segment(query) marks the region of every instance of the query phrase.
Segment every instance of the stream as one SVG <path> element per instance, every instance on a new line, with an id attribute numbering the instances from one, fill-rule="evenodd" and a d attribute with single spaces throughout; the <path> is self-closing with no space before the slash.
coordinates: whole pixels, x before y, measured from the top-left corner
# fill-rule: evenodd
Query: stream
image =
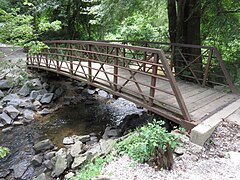
<path id="1" fill-rule="evenodd" d="M 119 100 L 113 101 L 110 99 L 106 101 L 101 101 L 91 105 L 87 105 L 83 103 L 75 105 L 67 106 L 49 115 L 33 121 L 29 124 L 22 126 L 15 126 L 9 131 L 2 133 L 0 130 L 0 146 L 8 147 L 11 150 L 8 156 L 0 160 L 0 180 L 8 174 L 12 174 L 6 178 L 9 179 L 13 179 L 20 176 L 23 179 L 32 179 L 33 176 L 36 170 L 31 165 L 31 160 L 34 154 L 33 145 L 34 143 L 44 139 L 50 139 L 57 147 L 61 147 L 63 138 L 67 136 L 76 135 L 84 135 L 94 133 L 99 137 L 102 135 L 107 125 L 119 125 L 125 116 L 127 115 L 139 113 L 143 111 L 142 109 L 138 109 L 135 104 L 132 103 L 121 98 L 117 99 Z M 26 168 L 18 172 L 19 168 Z"/>

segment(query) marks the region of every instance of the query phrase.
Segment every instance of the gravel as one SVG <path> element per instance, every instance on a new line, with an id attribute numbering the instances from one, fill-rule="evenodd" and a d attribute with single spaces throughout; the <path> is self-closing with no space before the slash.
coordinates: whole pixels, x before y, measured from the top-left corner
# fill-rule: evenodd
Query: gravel
<path id="1" fill-rule="evenodd" d="M 163 170 L 159 171 L 151 167 L 147 164 L 143 164 L 137 163 L 133 161 L 127 156 L 119 157 L 105 166 L 102 171 L 102 175 L 109 177 L 109 179 L 114 180 L 157 180 L 155 179 L 168 180 L 176 179 L 183 180 L 191 179 L 198 180 L 205 180 L 209 179 L 214 180 L 225 180 L 232 179 L 230 180 L 240 179 L 240 160 L 235 161 L 237 157 L 240 157 L 240 127 L 232 122 L 223 121 L 216 129 L 209 140 L 205 144 L 203 148 L 198 146 L 191 143 L 188 138 L 184 137 L 184 143 L 179 147 L 178 151 L 182 151 L 184 155 L 175 155 L 174 160 L 175 162 L 172 171 Z M 230 152 L 234 152 L 235 157 L 230 157 Z"/>

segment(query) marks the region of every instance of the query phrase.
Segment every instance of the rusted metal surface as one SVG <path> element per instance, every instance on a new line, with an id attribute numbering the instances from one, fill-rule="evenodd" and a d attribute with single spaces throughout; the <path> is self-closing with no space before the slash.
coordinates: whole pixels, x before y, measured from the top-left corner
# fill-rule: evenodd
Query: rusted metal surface
<path id="1" fill-rule="evenodd" d="M 194 127 L 197 123 L 192 118 L 185 103 L 181 92 L 176 82 L 177 75 L 174 71 L 173 67 L 175 54 L 172 52 L 172 59 L 165 56 L 170 54 L 160 49 L 147 47 L 143 47 L 128 45 L 129 41 L 120 42 L 124 44 L 112 44 L 108 42 L 104 42 L 78 41 L 71 40 L 67 41 L 45 41 L 49 48 L 42 51 L 40 55 L 27 56 L 27 63 L 28 67 L 42 69 L 54 72 L 67 76 L 71 78 L 84 81 L 91 85 L 102 88 L 116 96 L 120 96 L 136 103 L 143 107 L 164 117 L 169 118 L 174 121 L 187 127 Z M 220 56 L 211 47 L 184 45 L 184 47 L 205 48 L 210 49 L 208 60 L 207 64 L 204 70 L 204 75 L 202 80 L 194 74 L 196 73 L 191 67 L 199 56 L 194 59 L 193 62 L 186 62 L 185 56 L 180 50 L 180 56 L 183 58 L 186 65 L 183 70 L 189 69 L 192 74 L 193 78 L 197 80 L 203 86 L 207 85 L 208 79 L 208 70 L 211 66 L 212 54 L 216 53 L 221 67 L 228 82 L 230 79 L 228 75 Z M 165 95 L 176 100 L 176 106 L 171 103 L 163 101 Z M 178 52 L 179 44 L 171 44 L 173 51 Z M 144 46 L 149 46 L 149 42 L 144 42 Z M 229 83 L 230 88 L 234 89 L 233 84 Z M 160 45 L 170 45 L 164 43 Z"/>
<path id="2" fill-rule="evenodd" d="M 185 78 L 185 79 L 194 81 L 199 84 L 202 84 L 203 88 L 205 86 L 215 87 L 213 86 L 221 86 L 228 87 L 231 92 L 236 94 L 237 92 L 236 88 L 232 81 L 224 64 L 224 62 L 217 48 L 209 46 L 193 45 L 173 43 L 151 42 L 142 41 L 114 40 L 114 41 L 111 40 L 107 41 L 102 41 L 100 42 L 122 43 L 126 45 L 136 44 L 140 46 L 152 47 L 153 48 L 163 49 L 166 55 L 169 55 L 168 59 L 169 59 L 171 67 L 173 71 L 175 77 Z M 192 54 L 182 51 L 183 48 L 192 49 L 200 49 L 202 53 L 198 54 Z M 202 70 L 200 71 L 193 68 L 200 63 Z M 184 65 L 179 68 L 177 61 Z M 203 74 L 200 78 L 195 74 Z M 187 59 L 191 59 L 190 61 Z M 197 62 L 201 60 L 201 62 Z M 174 66 L 175 70 L 173 70 Z"/>

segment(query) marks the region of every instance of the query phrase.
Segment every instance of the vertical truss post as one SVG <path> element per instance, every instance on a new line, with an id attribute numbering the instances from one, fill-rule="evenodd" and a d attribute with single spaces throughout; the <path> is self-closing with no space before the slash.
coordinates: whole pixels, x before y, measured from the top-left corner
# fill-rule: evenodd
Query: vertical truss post
<path id="1" fill-rule="evenodd" d="M 88 81 L 91 82 L 92 82 L 92 56 L 91 52 L 92 48 L 92 45 L 89 44 L 88 47 L 88 52 L 89 50 L 88 55 L 88 78 L 89 76 Z"/>
<path id="2" fill-rule="evenodd" d="M 113 85 L 113 89 L 116 93 L 118 89 L 117 85 L 118 83 L 118 59 L 119 61 L 118 57 L 115 57 L 114 60 L 114 74 L 113 83 L 114 83 Z M 118 56 L 118 50 L 120 49 L 116 48 L 115 49 L 115 55 Z"/>
<path id="3" fill-rule="evenodd" d="M 70 49 L 67 51 L 69 51 L 68 55 L 71 57 L 69 57 L 70 61 L 70 73 L 72 77 L 73 75 L 73 61 L 72 54 L 73 56 L 72 49 L 72 44 L 70 44 L 68 45 Z"/>
<path id="4" fill-rule="evenodd" d="M 158 66 L 157 63 L 158 65 L 158 58 L 159 60 L 158 54 L 154 54 L 154 64 L 152 68 L 151 84 L 149 96 L 150 96 L 149 99 L 148 105 L 152 107 L 154 103 L 155 88 L 156 86 L 156 78 Z"/>

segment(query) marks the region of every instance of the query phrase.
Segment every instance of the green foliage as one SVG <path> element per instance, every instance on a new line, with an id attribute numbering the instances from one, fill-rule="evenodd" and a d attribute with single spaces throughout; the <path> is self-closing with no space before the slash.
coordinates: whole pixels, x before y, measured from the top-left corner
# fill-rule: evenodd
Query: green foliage
<path id="1" fill-rule="evenodd" d="M 4 158 L 10 151 L 8 148 L 4 147 L 1 147 L 0 145 L 0 158 Z"/>
<path id="2" fill-rule="evenodd" d="M 173 150 L 179 142 L 179 137 L 176 135 L 167 132 L 166 128 L 162 127 L 164 123 L 163 121 L 158 121 L 154 120 L 154 121 L 142 127 L 135 132 L 130 133 L 130 135 L 125 139 L 117 144 L 116 147 L 120 154 L 127 154 L 132 158 L 137 161 L 142 162 L 144 162 L 149 159 L 152 154 L 155 147 L 161 147 L 165 152 L 168 143 Z"/>
<path id="3" fill-rule="evenodd" d="M 31 15 L 20 14 L 20 9 L 14 9 L 10 12 L 9 13 L 1 9 L 0 12 L 0 21 L 2 24 L 0 27 L 0 42 L 22 46 L 26 46 L 30 48 L 30 53 L 39 53 L 42 49 L 48 47 L 42 43 L 43 42 L 38 41 L 40 35 L 49 30 L 57 31 L 62 28 L 61 27 L 61 22 L 57 20 L 50 23 L 50 22 L 45 19 L 39 22 L 41 23 L 38 24 L 34 23 L 36 19 Z"/>
<path id="4" fill-rule="evenodd" d="M 31 54 L 38 54 L 40 53 L 42 49 L 46 49 L 49 48 L 47 45 L 42 42 L 38 41 L 32 41 L 30 42 L 26 44 L 25 43 L 25 47 L 28 47 L 29 49 L 28 53 Z"/>
<path id="5" fill-rule="evenodd" d="M 99 156 L 97 157 L 93 160 L 88 162 L 81 167 L 80 170 L 77 174 L 73 179 L 75 180 L 79 180 L 79 179 L 83 180 L 87 180 L 89 179 L 97 176 L 100 175 L 102 169 L 105 163 L 107 163 L 113 160 L 113 158 L 112 154 L 110 154 L 105 157 L 101 157 Z"/>

